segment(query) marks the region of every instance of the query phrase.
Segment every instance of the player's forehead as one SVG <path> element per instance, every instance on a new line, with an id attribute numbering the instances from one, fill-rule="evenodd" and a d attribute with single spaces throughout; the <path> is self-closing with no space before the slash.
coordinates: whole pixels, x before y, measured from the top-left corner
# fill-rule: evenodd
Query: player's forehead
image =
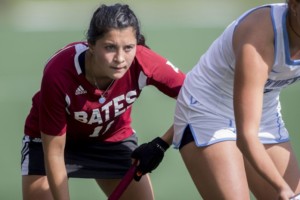
<path id="1" fill-rule="evenodd" d="M 132 44 L 136 44 L 137 40 L 136 36 L 136 32 L 134 28 L 132 27 L 126 27 L 128 28 L 116 29 L 111 29 L 104 34 L 103 37 L 99 38 L 96 42 L 97 43 L 105 43 L 109 44 L 109 43 L 113 44 L 117 44 L 121 45 L 121 44 L 125 45 Z"/>

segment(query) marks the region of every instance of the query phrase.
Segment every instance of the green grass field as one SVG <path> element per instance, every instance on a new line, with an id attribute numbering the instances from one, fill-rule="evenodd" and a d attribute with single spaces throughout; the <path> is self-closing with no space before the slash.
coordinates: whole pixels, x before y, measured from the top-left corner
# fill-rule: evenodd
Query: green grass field
<path id="1" fill-rule="evenodd" d="M 46 31 L 40 27 L 34 26 L 36 21 L 30 21 L 26 14 L 22 13 L 26 1 L 20 6 L 16 0 L 14 4 L 8 5 L 6 10 L 0 9 L 0 37 L 0 89 L 2 138 L 0 142 L 0 157 L 1 161 L 0 170 L 0 199 L 7 200 L 21 199 L 20 152 L 24 121 L 31 105 L 31 97 L 39 87 L 44 63 L 57 49 L 70 42 L 85 39 L 84 34 L 87 26 L 85 18 L 75 26 L 73 20 L 66 17 L 62 18 L 67 28 L 57 27 Z M 259 4 L 269 3 L 272 1 L 237 1 L 227 0 L 224 8 L 224 0 L 208 2 L 191 0 L 182 2 L 169 0 L 148 2 L 146 7 L 141 1 L 131 1 L 120 1 L 124 3 L 128 2 L 134 8 L 141 19 L 143 31 L 146 37 L 148 45 L 154 50 L 166 57 L 185 72 L 189 71 L 212 42 L 222 31 L 227 24 L 246 9 Z M 175 101 L 159 93 L 155 88 L 150 87 L 144 90 L 140 98 L 135 104 L 133 111 L 133 125 L 139 136 L 141 142 L 148 141 L 164 132 L 172 123 Z M 170 149 L 166 154 L 161 166 L 151 174 L 153 185 L 157 200 L 173 199 L 178 200 L 184 199 L 195 200 L 200 198 L 193 184 L 177 150 Z M 300 153 L 299 117 L 300 109 L 296 103 L 300 101 L 299 83 L 283 91 L 282 96 L 282 110 L 295 150 L 300 162 Z M 106 199 L 93 180 L 70 179 L 70 188 L 72 200 L 87 200 Z M 91 1 L 83 12 L 87 12 L 87 16 L 90 16 L 91 8 L 96 8 L 100 1 Z M 221 7 L 204 12 L 207 5 L 209 8 L 222 3 L 222 16 L 214 14 Z M 200 2 L 202 13 L 197 13 L 194 6 Z M 173 7 L 179 10 L 166 14 L 164 11 Z M 38 8 L 48 10 L 40 4 L 32 12 L 36 12 Z M 27 1 L 32 6 L 37 1 Z M 101 1 L 108 4 L 116 1 Z M 191 20 L 194 14 L 196 19 Z M 193 11 L 187 15 L 189 10 Z M 54 1 L 56 6 L 58 1 Z"/>

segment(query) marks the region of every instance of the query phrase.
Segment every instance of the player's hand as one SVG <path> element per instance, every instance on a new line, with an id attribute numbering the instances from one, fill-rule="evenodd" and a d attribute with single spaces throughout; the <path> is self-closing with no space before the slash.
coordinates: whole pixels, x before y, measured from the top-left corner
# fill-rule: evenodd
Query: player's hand
<path id="1" fill-rule="evenodd" d="M 294 200 L 293 196 L 294 197 L 295 196 L 294 192 L 290 189 L 291 188 L 287 186 L 287 187 L 282 188 L 279 193 L 278 200 Z"/>
<path id="2" fill-rule="evenodd" d="M 145 143 L 136 148 L 133 152 L 131 156 L 133 158 L 139 161 L 134 178 L 137 182 L 141 179 L 141 176 L 152 171 L 152 170 L 156 169 L 162 160 L 164 156 L 165 151 L 169 148 L 169 144 L 165 142 L 165 141 L 158 137 L 149 142 L 150 143 Z"/>

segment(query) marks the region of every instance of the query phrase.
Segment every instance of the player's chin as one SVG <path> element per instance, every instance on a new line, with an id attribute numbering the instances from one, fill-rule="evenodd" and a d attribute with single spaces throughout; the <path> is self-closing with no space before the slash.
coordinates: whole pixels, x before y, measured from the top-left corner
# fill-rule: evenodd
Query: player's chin
<path id="1" fill-rule="evenodd" d="M 115 70 L 113 74 L 113 79 L 117 80 L 118 79 L 122 78 L 124 76 L 128 69 L 124 70 L 126 69 L 121 69 L 123 70 Z"/>
<path id="2" fill-rule="evenodd" d="M 121 79 L 123 77 L 125 73 L 114 73 L 111 78 L 115 80 Z"/>

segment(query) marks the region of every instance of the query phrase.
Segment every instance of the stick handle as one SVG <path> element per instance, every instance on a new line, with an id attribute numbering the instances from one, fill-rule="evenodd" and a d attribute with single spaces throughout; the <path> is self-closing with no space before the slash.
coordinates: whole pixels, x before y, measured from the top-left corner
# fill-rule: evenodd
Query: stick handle
<path id="1" fill-rule="evenodd" d="M 129 185 L 131 182 L 134 176 L 136 170 L 137 162 L 138 161 L 135 161 L 128 170 L 120 182 L 109 197 L 108 200 L 118 200 L 123 193 Z"/>

